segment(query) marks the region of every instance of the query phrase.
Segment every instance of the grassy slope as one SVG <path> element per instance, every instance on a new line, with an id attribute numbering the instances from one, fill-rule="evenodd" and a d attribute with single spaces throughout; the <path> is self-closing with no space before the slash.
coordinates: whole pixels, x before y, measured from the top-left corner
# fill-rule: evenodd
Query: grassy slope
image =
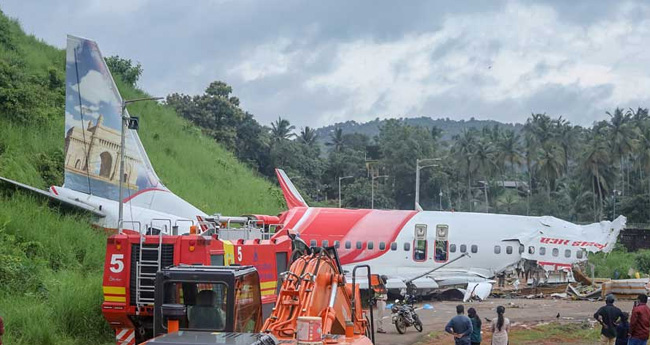
<path id="1" fill-rule="evenodd" d="M 83 215 L 63 214 L 28 195 L 0 191 L 0 315 L 4 316 L 7 333 L 3 340 L 8 344 L 92 344 L 111 343 L 112 336 L 100 314 L 102 269 L 106 235 L 90 227 Z M 256 177 L 251 170 L 238 163 L 234 157 L 164 106 L 153 104 L 131 105 L 130 111 L 141 116 L 141 137 L 157 173 L 170 189 L 206 212 L 219 212 L 225 214 L 258 213 L 276 214 L 283 206 L 281 194 L 271 183 Z M 0 127 L 0 175 L 45 189 L 51 183 L 60 183 L 61 173 L 50 168 L 59 168 L 63 150 L 63 107 L 54 100 L 62 96 L 60 88 L 44 96 L 42 120 L 19 124 L 2 120 Z M 14 50 L 0 44 L 0 62 L 19 62 L 20 69 L 31 78 L 30 82 L 46 79 L 53 68 L 59 76 L 64 76 L 64 52 L 23 33 L 18 24 L 8 21 L 1 12 L 0 19 L 5 24 L 0 30 L 2 37 L 10 36 Z M 140 96 L 142 92 L 120 84 L 125 99 Z"/>

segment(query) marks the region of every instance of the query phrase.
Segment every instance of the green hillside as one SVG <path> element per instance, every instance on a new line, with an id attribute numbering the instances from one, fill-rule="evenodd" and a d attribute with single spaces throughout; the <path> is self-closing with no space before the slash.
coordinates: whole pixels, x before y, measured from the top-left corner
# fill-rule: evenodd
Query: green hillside
<path id="1" fill-rule="evenodd" d="M 0 315 L 4 318 L 7 333 L 3 339 L 6 344 L 98 344 L 112 343 L 112 335 L 100 314 L 102 269 L 106 234 L 90 227 L 84 215 L 63 214 L 33 196 L 0 188 Z M 64 80 L 65 52 L 23 33 L 17 22 L 9 19 L 0 11 L 0 175 L 41 188 L 62 184 L 64 119 Z M 158 175 L 172 191 L 207 212 L 237 215 L 244 213 L 275 214 L 284 207 L 280 191 L 269 181 L 260 178 L 198 129 L 176 115 L 173 110 L 159 104 L 135 104 L 129 108 L 132 114 L 141 116 L 140 136 Z M 117 81 L 124 98 L 142 97 L 145 93 Z"/>

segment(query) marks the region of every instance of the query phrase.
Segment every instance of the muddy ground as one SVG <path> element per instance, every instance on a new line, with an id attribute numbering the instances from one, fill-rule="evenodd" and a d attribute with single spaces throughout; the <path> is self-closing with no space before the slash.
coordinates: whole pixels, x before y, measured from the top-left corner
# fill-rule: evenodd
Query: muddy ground
<path id="1" fill-rule="evenodd" d="M 593 329 L 594 325 L 593 313 L 605 302 L 578 301 L 545 299 L 498 299 L 494 298 L 482 302 L 464 303 L 465 308 L 474 307 L 483 321 L 483 344 L 489 344 L 488 322 L 484 319 L 496 317 L 496 306 L 503 305 L 506 309 L 506 315 L 513 325 L 512 337 L 519 339 L 518 344 L 593 344 L 593 338 L 598 336 L 598 329 Z M 450 318 L 455 315 L 455 307 L 460 302 L 428 302 L 435 308 L 431 310 L 419 309 L 418 313 L 424 325 L 424 331 L 420 334 L 411 326 L 404 335 L 399 335 L 390 320 L 390 311 L 386 310 L 384 322 L 384 328 L 388 333 L 376 335 L 376 344 L 414 344 L 419 343 L 428 345 L 453 344 L 452 336 L 444 334 L 444 327 Z M 616 305 L 624 311 L 631 312 L 633 301 L 629 301 L 617 301 Z"/>

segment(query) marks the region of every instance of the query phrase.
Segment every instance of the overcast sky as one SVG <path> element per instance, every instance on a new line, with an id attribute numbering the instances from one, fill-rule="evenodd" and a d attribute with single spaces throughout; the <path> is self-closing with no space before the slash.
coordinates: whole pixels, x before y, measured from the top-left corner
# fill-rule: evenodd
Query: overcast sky
<path id="1" fill-rule="evenodd" d="M 650 107 L 650 2 L 614 1 L 493 1 L 268 1 L 225 0 L 203 1 L 129 0 L 1 0 L 0 7 L 7 15 L 18 18 L 24 29 L 51 44 L 63 48 L 67 32 L 96 40 L 105 56 L 118 55 L 141 62 L 145 70 L 139 85 L 152 95 L 163 96 L 173 92 L 200 94 L 212 80 L 222 80 L 232 85 L 244 108 L 254 114 L 261 123 L 268 124 L 280 115 L 298 126 L 321 126 L 347 120 L 367 121 L 375 118 L 425 116 L 464 119 L 472 117 L 522 123 L 533 111 L 562 116 L 577 124 L 589 125 L 616 107 Z"/>

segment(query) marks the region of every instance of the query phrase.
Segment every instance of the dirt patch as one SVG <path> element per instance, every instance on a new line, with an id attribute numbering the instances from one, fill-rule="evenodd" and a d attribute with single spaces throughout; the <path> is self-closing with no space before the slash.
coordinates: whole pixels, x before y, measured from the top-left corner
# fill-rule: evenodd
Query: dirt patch
<path id="1" fill-rule="evenodd" d="M 483 302 L 471 303 L 464 303 L 466 308 L 474 307 L 483 321 L 483 344 L 489 344 L 490 335 L 488 331 L 489 321 L 496 316 L 496 306 L 503 305 L 506 309 L 506 315 L 513 323 L 512 344 L 595 344 L 599 334 L 599 329 L 593 328 L 595 324 L 593 315 L 604 302 L 600 302 L 542 299 L 499 299 L 493 298 Z M 376 345 L 389 344 L 412 344 L 421 343 L 426 345 L 453 344 L 452 337 L 444 333 L 444 326 L 455 314 L 455 308 L 458 302 L 430 302 L 432 310 L 420 309 L 418 313 L 424 325 L 424 331 L 419 333 L 411 327 L 404 335 L 397 334 L 394 326 L 390 322 L 389 311 L 385 312 L 384 327 L 388 334 L 377 334 L 376 339 Z M 615 304 L 624 311 L 630 312 L 632 307 L 632 301 L 619 301 Z"/>
<path id="2" fill-rule="evenodd" d="M 587 322 L 583 323 L 564 323 L 557 321 L 552 323 L 526 324 L 522 324 L 514 325 L 509 335 L 510 344 L 533 345 L 577 344 L 581 345 L 592 344 L 598 340 L 599 334 L 599 330 L 593 327 L 591 323 Z M 436 345 L 451 344 L 453 341 L 451 336 L 442 332 L 429 333 L 416 344 L 421 345 Z M 483 343 L 490 344 L 491 332 L 483 330 Z"/>

